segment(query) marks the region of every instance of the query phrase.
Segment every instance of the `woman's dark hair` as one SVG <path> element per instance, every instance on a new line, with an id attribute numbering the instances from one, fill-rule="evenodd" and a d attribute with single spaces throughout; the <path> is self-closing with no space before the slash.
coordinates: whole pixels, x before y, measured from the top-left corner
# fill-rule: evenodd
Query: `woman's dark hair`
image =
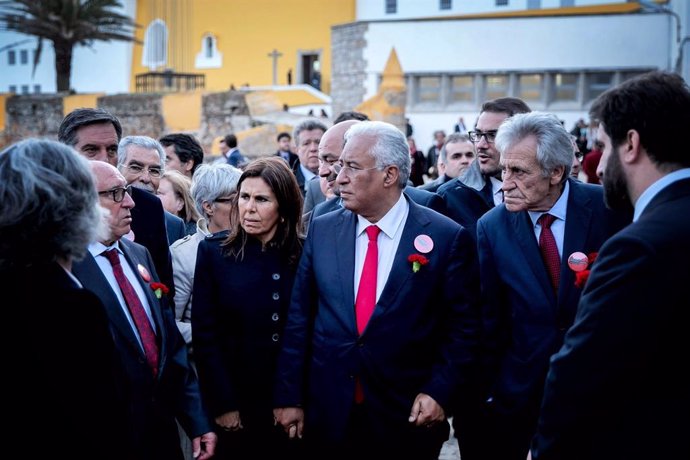
<path id="1" fill-rule="evenodd" d="M 279 218 L 276 231 L 272 239 L 266 246 L 278 248 L 286 255 L 290 266 L 296 266 L 302 251 L 303 236 L 300 234 L 303 202 L 302 194 L 294 174 L 283 159 L 278 157 L 268 157 L 255 160 L 248 164 L 241 176 L 237 185 L 237 193 L 233 199 L 233 204 L 230 216 L 230 229 L 228 237 L 223 243 L 224 252 L 237 258 L 242 258 L 248 237 L 240 222 L 238 202 L 242 184 L 246 178 L 261 178 L 270 188 L 276 197 L 278 204 Z"/>

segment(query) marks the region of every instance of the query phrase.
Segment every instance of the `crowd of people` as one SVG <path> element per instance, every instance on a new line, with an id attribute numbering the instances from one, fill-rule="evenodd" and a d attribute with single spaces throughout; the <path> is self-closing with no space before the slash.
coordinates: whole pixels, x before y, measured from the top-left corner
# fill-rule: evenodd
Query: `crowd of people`
<path id="1" fill-rule="evenodd" d="M 676 135 L 690 122 L 690 87 L 675 73 L 651 72 L 626 81 L 600 95 L 590 107 L 595 129 L 571 134 L 553 114 L 533 111 L 519 98 L 486 100 L 471 130 L 461 118 L 450 136 L 439 131 L 427 156 L 417 151 L 410 133 L 357 112 L 343 112 L 330 127 L 312 118 L 277 136 L 278 151 L 252 161 L 240 153 L 235 135 L 224 137 L 224 157 L 206 164 L 202 147 L 193 136 L 176 132 L 157 139 L 124 132 L 117 117 L 102 109 L 76 109 L 62 120 L 57 141 L 27 139 L 0 151 L 0 279 L 12 326 L 19 328 L 20 346 L 11 350 L 10 453 L 47 458 L 68 452 L 72 458 L 152 460 L 286 458 L 437 459 L 453 425 L 462 460 L 687 459 L 690 403 L 683 353 L 683 328 L 689 319 L 683 288 L 690 275 L 690 158 Z M 575 176 L 583 150 L 586 182 Z M 46 427 L 39 444 L 34 431 Z M 594 152 L 596 166 L 586 163 Z"/>

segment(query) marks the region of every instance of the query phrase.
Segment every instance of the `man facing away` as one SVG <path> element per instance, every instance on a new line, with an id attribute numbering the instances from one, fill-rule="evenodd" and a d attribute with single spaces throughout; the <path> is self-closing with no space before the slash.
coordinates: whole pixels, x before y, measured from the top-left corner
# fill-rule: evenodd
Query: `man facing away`
<path id="1" fill-rule="evenodd" d="M 148 251 L 142 246 L 123 238 L 130 230 L 131 210 L 135 205 L 126 187 L 127 181 L 113 165 L 95 160 L 91 163 L 101 206 L 108 210 L 110 231 L 101 241 L 90 244 L 86 258 L 74 264 L 73 271 L 83 286 L 97 295 L 104 304 L 120 364 L 116 370 L 123 404 L 127 412 L 128 443 L 131 449 L 127 459 L 156 460 L 182 459 L 176 422 L 177 418 L 193 442 L 195 458 L 206 459 L 213 455 L 217 438 L 202 407 L 196 376 L 188 365 L 186 346 L 175 324 L 172 311 L 167 302 Z"/>
<path id="2" fill-rule="evenodd" d="M 312 222 L 299 266 L 278 367 L 275 418 L 291 436 L 303 436 L 316 458 L 399 458 L 436 459 L 449 431 L 445 412 L 467 376 L 467 370 L 473 362 L 478 331 L 476 259 L 472 239 L 468 232 L 446 217 L 414 203 L 402 193 L 410 171 L 409 151 L 404 134 L 392 125 L 381 122 L 355 123 L 345 134 L 345 146 L 338 162 L 334 164 L 344 208 L 318 217 Z"/>
<path id="3" fill-rule="evenodd" d="M 604 148 L 598 171 L 603 183 L 607 206 L 615 208 L 634 208 L 633 223 L 614 236 L 601 248 L 582 295 L 574 324 L 566 336 L 564 345 L 552 360 L 546 383 L 537 434 L 531 447 L 534 460 L 607 459 L 690 459 L 690 444 L 686 435 L 690 430 L 690 397 L 688 391 L 687 326 L 690 321 L 687 292 L 690 268 L 690 157 L 684 133 L 690 124 L 690 89 L 678 74 L 652 72 L 629 80 L 601 95 L 592 105 L 591 114 L 600 124 L 597 135 Z"/>

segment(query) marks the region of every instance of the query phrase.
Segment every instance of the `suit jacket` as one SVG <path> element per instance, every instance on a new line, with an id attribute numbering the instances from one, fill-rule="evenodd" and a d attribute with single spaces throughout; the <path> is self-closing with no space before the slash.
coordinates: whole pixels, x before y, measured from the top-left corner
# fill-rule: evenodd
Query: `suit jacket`
<path id="1" fill-rule="evenodd" d="M 491 182 L 482 177 L 483 183 L 480 190 L 462 182 L 460 178 L 456 178 L 447 182 L 438 188 L 437 193 L 441 196 L 445 203 L 446 209 L 446 215 L 470 231 L 471 235 L 476 239 L 476 226 L 478 219 L 494 207 Z"/>
<path id="2" fill-rule="evenodd" d="M 172 290 L 169 295 L 170 300 L 174 297 L 174 287 L 172 265 L 167 233 L 165 213 L 160 199 L 152 193 L 132 186 L 130 192 L 136 206 L 131 209 L 132 220 L 131 227 L 134 237 L 134 241 L 146 247 L 151 255 L 157 272 L 160 276 L 161 281 Z"/>
<path id="3" fill-rule="evenodd" d="M 167 211 L 164 211 L 167 236 L 168 245 L 170 245 L 176 241 L 185 237 L 187 233 L 185 222 L 179 217 L 172 214 Z"/>
<path id="4" fill-rule="evenodd" d="M 673 183 L 659 192 L 648 205 L 637 221 L 611 238 L 601 249 L 581 298 L 575 323 L 566 336 L 564 345 L 553 358 L 547 379 L 538 431 L 533 444 L 533 458 L 541 460 L 554 459 L 646 459 L 653 458 L 676 459 L 690 458 L 690 445 L 686 436 L 690 429 L 690 405 L 687 350 L 687 326 L 690 322 L 687 289 L 690 271 L 690 178 Z"/>
<path id="5" fill-rule="evenodd" d="M 75 264 L 73 268 L 74 273 L 86 288 L 95 293 L 105 305 L 120 362 L 119 367 L 120 376 L 118 383 L 122 391 L 123 405 L 127 408 L 129 435 L 133 448 L 133 454 L 142 459 L 181 459 L 181 454 L 177 428 L 175 421 L 176 417 L 191 439 L 212 430 L 211 425 L 202 408 L 197 379 L 188 364 L 185 343 L 176 327 L 172 309 L 166 306 L 166 297 L 157 300 L 145 279 L 138 277 L 146 294 L 155 325 L 159 349 L 159 371 L 155 380 L 147 363 L 142 349 L 122 309 L 116 296 L 94 258 L 89 254 L 84 260 Z M 144 247 L 122 238 L 119 245 L 135 275 L 139 273 L 136 265 L 141 264 L 148 270 L 155 282 L 158 278 L 151 257 Z"/>
<path id="6" fill-rule="evenodd" d="M 0 288 L 3 293 L 3 317 L 12 331 L 12 342 L 6 338 L 4 366 L 12 375 L 4 381 L 5 398 L 3 412 L 11 422 L 5 427 L 5 435 L 9 441 L 4 448 L 5 456 L 27 456 L 31 458 L 53 458 L 57 452 L 69 452 L 70 457 L 86 460 L 96 458 L 113 460 L 126 458 L 127 446 L 123 439 L 126 428 L 125 413 L 118 401 L 119 393 L 114 377 L 116 359 L 115 350 L 103 304 L 93 293 L 78 286 L 58 264 L 51 263 L 0 274 Z M 35 427 L 48 424 L 37 440 Z M 54 422 L 40 419 L 49 413 Z"/>
<path id="7" fill-rule="evenodd" d="M 316 205 L 326 200 L 325 196 L 321 190 L 320 178 L 317 176 L 315 179 L 311 180 L 305 184 L 305 190 L 306 188 L 305 196 L 303 212 L 304 213 L 311 211 Z"/>
<path id="8" fill-rule="evenodd" d="M 420 391 L 429 394 L 445 409 L 466 376 L 465 370 L 473 361 L 478 329 L 476 303 L 476 262 L 472 240 L 466 231 L 446 217 L 416 204 L 408 198 L 409 210 L 391 272 L 371 318 L 361 336 L 357 332 L 354 307 L 354 274 L 356 215 L 345 209 L 325 214 L 312 222 L 297 273 L 277 372 L 275 400 L 277 407 L 306 406 L 306 428 L 315 438 L 337 442 L 343 439 L 355 392 L 355 375 L 360 379 L 370 408 L 376 413 L 375 419 L 395 433 L 393 426 L 405 425 L 415 398 Z M 434 242 L 434 249 L 426 255 L 430 262 L 415 274 L 407 257 L 416 252 L 413 242 L 419 234 L 427 234 Z"/>
<path id="9" fill-rule="evenodd" d="M 514 413 L 531 408 L 537 413 L 550 356 L 560 348 L 565 333 L 573 321 L 581 292 L 575 285 L 575 274 L 567 265 L 568 256 L 577 250 L 586 254 L 598 251 L 604 242 L 624 224 L 604 206 L 601 187 L 577 182 L 569 179 L 570 189 L 567 205 L 560 283 L 557 297 L 550 283 L 528 212 L 509 212 L 503 204 L 495 208 L 478 220 L 477 233 L 482 291 L 482 312 L 484 329 L 483 352 L 483 383 L 484 400 L 491 398 L 490 405 L 499 413 Z"/>
<path id="10" fill-rule="evenodd" d="M 242 168 L 247 164 L 248 160 L 244 155 L 242 155 L 238 148 L 234 148 L 230 153 L 227 159 L 227 163 L 237 168 Z"/>
<path id="11" fill-rule="evenodd" d="M 305 178 L 303 173 L 300 167 L 300 163 L 298 161 L 293 167 L 293 171 L 298 184 L 304 198 L 306 194 L 305 182 Z"/>
<path id="12" fill-rule="evenodd" d="M 299 156 L 293 152 L 289 151 L 289 157 L 287 161 L 288 164 L 290 168 L 294 171 L 297 166 L 299 163 Z M 274 155 L 282 158 L 280 151 L 277 151 Z"/>
<path id="13" fill-rule="evenodd" d="M 441 186 L 452 179 L 447 176 L 448 175 L 443 174 L 434 180 L 425 184 L 419 186 L 418 188 L 422 190 L 428 191 L 432 193 L 436 193 Z"/>

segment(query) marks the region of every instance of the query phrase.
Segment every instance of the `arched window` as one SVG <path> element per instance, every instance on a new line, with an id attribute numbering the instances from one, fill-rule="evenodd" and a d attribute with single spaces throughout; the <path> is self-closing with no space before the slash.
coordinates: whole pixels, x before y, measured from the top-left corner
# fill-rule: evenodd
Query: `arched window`
<path id="1" fill-rule="evenodd" d="M 222 53 L 219 52 L 217 46 L 217 40 L 215 36 L 209 32 L 203 35 L 201 42 L 201 50 L 196 54 L 195 65 L 196 68 L 218 68 L 222 67 Z"/>
<path id="2" fill-rule="evenodd" d="M 150 70 L 154 70 L 160 67 L 164 67 L 167 63 L 167 51 L 168 29 L 164 21 L 155 18 L 148 26 L 145 33 L 144 42 L 144 47 L 142 57 L 142 65 L 149 67 Z"/>

